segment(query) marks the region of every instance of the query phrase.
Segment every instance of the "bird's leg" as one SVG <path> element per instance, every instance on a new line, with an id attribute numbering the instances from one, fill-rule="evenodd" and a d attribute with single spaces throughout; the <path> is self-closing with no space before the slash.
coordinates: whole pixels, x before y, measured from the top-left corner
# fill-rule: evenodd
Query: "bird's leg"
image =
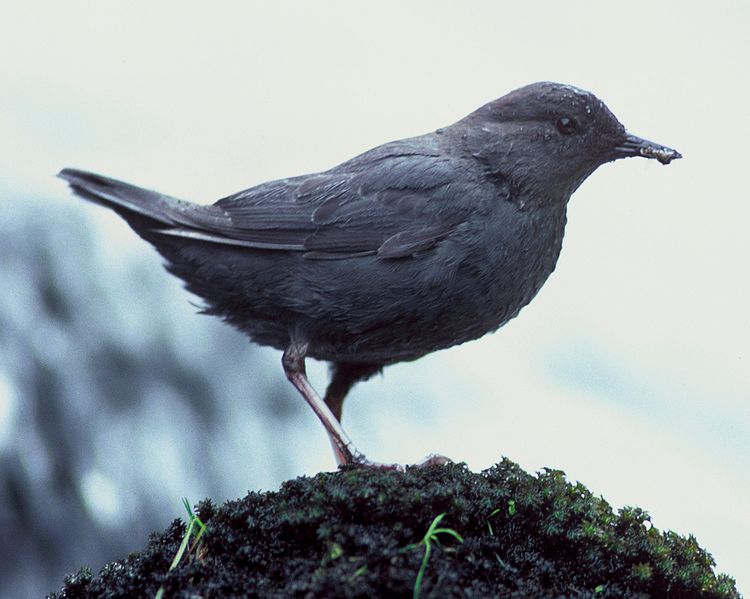
<path id="1" fill-rule="evenodd" d="M 378 364 L 333 363 L 331 366 L 332 372 L 331 379 L 325 393 L 324 401 L 338 420 L 341 422 L 343 402 L 353 386 L 357 383 L 368 379 L 372 376 L 382 371 L 383 366 Z"/>
<path id="2" fill-rule="evenodd" d="M 326 404 L 317 394 L 307 379 L 305 367 L 305 357 L 307 349 L 307 344 L 293 341 L 284 353 L 282 359 L 283 368 L 288 379 L 300 393 L 313 410 L 326 429 L 334 447 L 338 464 L 365 463 L 364 456 L 358 452 L 350 439 L 341 426 L 338 419 Z"/>
<path id="3" fill-rule="evenodd" d="M 351 388 L 358 382 L 364 380 L 381 371 L 383 366 L 374 364 L 331 363 L 332 375 L 323 400 L 337 420 L 341 423 L 343 403 Z M 338 449 L 338 445 L 333 436 L 329 434 L 336 461 L 340 465 L 348 462 Z"/>
<path id="4" fill-rule="evenodd" d="M 334 365 L 334 373 L 326 393 L 326 401 L 321 400 L 307 379 L 304 362 L 307 349 L 307 343 L 292 341 L 282 357 L 282 363 L 287 377 L 314 411 L 324 426 L 330 438 L 338 464 L 352 465 L 392 470 L 405 470 L 403 465 L 374 462 L 366 459 L 356 448 L 341 426 L 339 419 L 346 394 L 356 382 L 370 377 L 381 369 L 381 365 Z M 441 456 L 430 456 L 417 466 L 428 466 L 446 463 L 450 460 Z"/>
<path id="5" fill-rule="evenodd" d="M 383 365 L 370 363 L 339 363 L 331 363 L 332 375 L 324 397 L 324 401 L 338 421 L 341 422 L 343 403 L 351 388 L 357 383 L 365 380 L 382 371 Z M 446 464 L 452 461 L 444 456 L 431 454 L 422 461 L 415 465 L 419 467 L 426 467 Z M 368 461 L 361 454 L 359 459 L 355 460 L 358 465 L 386 469 L 404 470 L 403 466 L 399 464 L 386 464 Z M 338 464 L 347 463 L 342 460 L 334 437 L 329 435 Z"/>

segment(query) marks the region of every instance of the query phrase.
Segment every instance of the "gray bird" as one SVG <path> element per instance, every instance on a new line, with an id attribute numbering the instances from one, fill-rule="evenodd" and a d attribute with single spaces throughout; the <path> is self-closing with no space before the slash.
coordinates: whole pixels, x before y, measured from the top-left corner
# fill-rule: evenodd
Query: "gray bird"
<path id="1" fill-rule="evenodd" d="M 353 385 L 397 362 L 414 360 L 429 353 L 481 337 L 512 319 L 536 294 L 554 269 L 562 244 L 569 197 L 598 166 L 622 157 L 643 156 L 665 164 L 682 157 L 677 151 L 629 134 L 607 107 L 592 94 L 568 85 L 544 82 L 527 85 L 485 105 L 454 124 L 428 134 L 381 145 L 324 172 L 268 182 L 219 200 L 211 206 L 198 205 L 85 171 L 65 169 L 59 174 L 79 196 L 113 209 L 166 259 L 166 269 L 184 281 L 188 290 L 205 300 L 205 312 L 222 318 L 258 343 L 282 350 L 283 371 L 327 428 L 338 463 L 372 464 L 357 450 L 340 425 L 343 401 Z M 332 377 L 322 401 L 306 378 L 305 360 L 307 356 L 331 363 Z"/>

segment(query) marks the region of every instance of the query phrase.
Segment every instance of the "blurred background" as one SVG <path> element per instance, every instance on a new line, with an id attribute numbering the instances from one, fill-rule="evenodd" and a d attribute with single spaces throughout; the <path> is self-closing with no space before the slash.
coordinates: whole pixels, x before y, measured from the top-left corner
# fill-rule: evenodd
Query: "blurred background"
<path id="1" fill-rule="evenodd" d="M 629 160 L 602 167 L 575 193 L 559 266 L 533 303 L 497 334 L 387 371 L 353 390 L 343 423 L 360 448 L 374 460 L 413 462 L 434 451 L 482 470 L 506 455 L 531 471 L 547 466 L 564 470 L 615 505 L 638 505 L 651 512 L 656 527 L 694 534 L 745 593 L 749 592 L 750 401 L 749 316 L 750 199 L 746 183 L 750 88 L 750 4 L 741 1 L 596 3 L 402 2 L 133 2 L 30 2 L 4 5 L 0 22 L 0 530 L 0 596 L 39 596 L 60 586 L 64 575 L 84 565 L 94 568 L 144 546 L 148 533 L 183 515 L 180 498 L 226 500 L 253 490 L 275 490 L 284 479 L 335 468 L 321 424 L 283 378 L 279 352 L 257 347 L 217 320 L 196 314 L 195 299 L 161 268 L 159 256 L 114 214 L 74 198 L 54 175 L 65 165 L 86 168 L 203 204 L 266 180 L 325 169 L 380 143 L 433 130 L 526 83 L 546 79 L 571 83 L 596 92 L 632 132 L 680 150 L 686 158 L 664 169 L 654 161 Z M 327 377 L 326 365 L 311 363 L 311 379 L 320 391 Z"/>

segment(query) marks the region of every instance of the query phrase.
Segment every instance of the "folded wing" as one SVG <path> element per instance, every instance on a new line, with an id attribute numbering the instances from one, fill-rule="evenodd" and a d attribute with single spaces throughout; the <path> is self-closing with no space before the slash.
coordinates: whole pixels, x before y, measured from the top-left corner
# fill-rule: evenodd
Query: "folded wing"
<path id="1" fill-rule="evenodd" d="M 430 249 L 453 232 L 476 207 L 466 201 L 474 190 L 449 157 L 417 148 L 408 140 L 377 148 L 326 172 L 265 183 L 225 198 L 210 206 L 197 205 L 109 178 L 68 168 L 60 174 L 80 196 L 115 209 L 135 227 L 154 233 L 254 249 L 301 252 L 307 259 L 340 259 L 374 254 L 383 259 L 405 258 Z"/>
<path id="2" fill-rule="evenodd" d="M 429 249 L 450 234 L 468 215 L 468 207 L 452 200 L 460 198 L 461 178 L 447 157 L 411 153 L 391 155 L 374 160 L 348 163 L 325 173 L 267 183 L 219 201 L 215 206 L 222 209 L 231 220 L 231 229 L 224 231 L 227 236 L 244 241 L 276 245 L 279 249 L 298 248 L 308 259 L 336 259 L 375 254 L 384 259 L 406 257 Z"/>

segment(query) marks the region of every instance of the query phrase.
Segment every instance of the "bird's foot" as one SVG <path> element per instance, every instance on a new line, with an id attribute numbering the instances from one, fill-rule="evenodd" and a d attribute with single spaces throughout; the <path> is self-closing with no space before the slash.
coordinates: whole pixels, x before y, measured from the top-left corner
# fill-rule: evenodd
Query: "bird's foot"
<path id="1" fill-rule="evenodd" d="M 395 463 L 384 463 L 372 461 L 368 459 L 362 453 L 357 453 L 352 456 L 351 460 L 343 465 L 346 466 L 360 468 L 369 468 L 383 470 L 390 470 L 404 472 L 407 465 Z M 426 467 L 445 465 L 452 462 L 448 457 L 436 454 L 430 454 L 421 461 L 410 466 L 421 468 Z"/>
<path id="2" fill-rule="evenodd" d="M 453 462 L 449 457 L 438 454 L 429 454 L 420 462 L 413 466 L 422 467 L 441 466 L 449 464 Z"/>

